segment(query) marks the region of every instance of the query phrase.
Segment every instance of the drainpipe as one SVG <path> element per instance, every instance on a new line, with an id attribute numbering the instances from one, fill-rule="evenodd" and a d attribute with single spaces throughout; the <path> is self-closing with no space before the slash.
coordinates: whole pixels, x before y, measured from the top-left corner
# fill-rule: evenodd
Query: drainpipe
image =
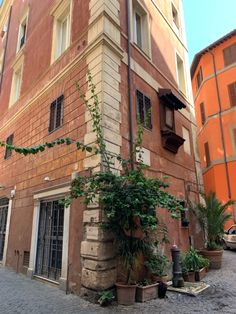
<path id="1" fill-rule="evenodd" d="M 3 58 L 2 69 L 0 79 L 0 91 L 1 93 L 3 78 L 3 76 L 5 65 L 6 54 L 8 45 L 8 41 L 9 33 L 10 25 L 12 10 L 12 5 L 10 8 L 8 22 L 7 28 L 6 41 L 4 54 Z"/>
<path id="2" fill-rule="evenodd" d="M 127 21 L 127 25 L 128 45 L 127 44 L 128 51 L 128 113 L 129 131 L 129 135 L 130 143 L 129 141 L 130 148 L 130 152 L 131 168 L 134 169 L 134 165 L 133 146 L 133 139 L 132 120 L 132 96 L 131 92 L 132 84 L 131 62 L 131 39 L 130 20 L 131 20 L 130 15 L 130 0 L 126 0 Z"/>
<path id="3" fill-rule="evenodd" d="M 225 142 L 224 135 L 223 127 L 222 114 L 222 105 L 220 96 L 218 79 L 216 70 L 216 66 L 215 57 L 211 50 L 208 47 L 207 51 L 211 54 L 213 62 L 214 74 L 216 86 L 217 95 L 219 107 L 219 119 L 221 135 L 222 145 L 224 157 L 224 162 L 226 175 L 226 179 L 228 192 L 228 198 L 231 199 L 231 190 L 229 176 L 228 164 L 227 159 Z"/>

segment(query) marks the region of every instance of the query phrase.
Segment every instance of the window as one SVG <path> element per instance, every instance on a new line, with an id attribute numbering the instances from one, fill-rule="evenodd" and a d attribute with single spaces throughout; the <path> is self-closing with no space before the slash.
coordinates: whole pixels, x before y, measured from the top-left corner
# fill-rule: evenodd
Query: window
<path id="1" fill-rule="evenodd" d="M 201 67 L 200 67 L 196 77 L 196 84 L 198 90 L 203 80 L 202 69 Z"/>
<path id="2" fill-rule="evenodd" d="M 133 39 L 135 44 L 148 55 L 150 55 L 150 39 L 149 28 L 148 15 L 147 13 L 137 0 L 133 0 Z"/>
<path id="3" fill-rule="evenodd" d="M 70 43 L 71 21 L 71 1 L 69 0 L 62 0 L 59 6 L 57 6 L 53 13 L 54 19 L 53 43 L 52 60 L 53 61 L 60 57 L 67 48 L 69 47 Z"/>
<path id="4" fill-rule="evenodd" d="M 4 54 L 4 50 L 5 52 L 4 48 L 0 54 L 0 77 L 2 74 L 3 66 Z"/>
<path id="5" fill-rule="evenodd" d="M 233 83 L 229 85 L 228 86 L 228 90 L 230 102 L 231 107 L 236 106 L 236 82 Z"/>
<path id="6" fill-rule="evenodd" d="M 20 58 L 14 66 L 13 71 L 13 75 L 11 91 L 10 104 L 10 106 L 14 104 L 20 98 L 22 81 L 23 63 L 23 58 Z"/>
<path id="7" fill-rule="evenodd" d="M 203 125 L 204 125 L 206 120 L 205 109 L 205 108 L 203 101 L 200 105 L 201 120 L 202 124 Z"/>
<path id="8" fill-rule="evenodd" d="M 184 140 L 185 138 L 184 145 L 184 150 L 187 154 L 191 155 L 190 137 L 190 133 L 189 130 L 184 127 L 182 127 L 182 132 Z"/>
<path id="9" fill-rule="evenodd" d="M 181 211 L 181 226 L 184 227 L 188 227 L 189 225 L 188 212 L 187 203 L 185 201 L 181 201 L 180 203 L 184 209 L 184 210 Z"/>
<path id="10" fill-rule="evenodd" d="M 179 23 L 179 17 L 178 12 L 173 3 L 172 4 L 172 17 L 174 24 L 177 28 L 178 30 L 180 26 Z"/>
<path id="11" fill-rule="evenodd" d="M 4 159 L 8 159 L 10 158 L 12 154 L 12 150 L 8 148 L 6 148 L 5 153 Z M 11 145 L 13 145 L 13 142 L 14 134 L 12 134 L 7 138 L 6 143 L 6 144 Z"/>
<path id="12" fill-rule="evenodd" d="M 149 129 L 152 129 L 151 109 L 151 100 L 142 93 L 141 92 L 137 90 L 136 92 L 137 102 L 137 117 L 144 126 L 145 127 Z"/>
<path id="13" fill-rule="evenodd" d="M 18 41 L 17 50 L 18 51 L 24 46 L 26 39 L 27 22 L 27 17 L 26 15 L 20 24 L 19 29 Z"/>
<path id="14" fill-rule="evenodd" d="M 169 129 L 174 130 L 174 109 L 167 106 L 165 106 L 165 124 Z"/>
<path id="15" fill-rule="evenodd" d="M 209 167 L 211 163 L 210 155 L 209 146 L 208 142 L 207 141 L 204 145 L 205 152 L 205 156 L 206 166 Z"/>
<path id="16" fill-rule="evenodd" d="M 183 61 L 177 53 L 176 55 L 177 71 L 178 86 L 180 91 L 184 94 L 186 94 L 186 90 L 185 75 L 184 65 Z"/>
<path id="17" fill-rule="evenodd" d="M 236 128 L 234 129 L 233 130 L 233 136 L 235 148 L 236 148 Z"/>
<path id="18" fill-rule="evenodd" d="M 61 95 L 61 96 L 51 103 L 50 110 L 49 130 L 49 132 L 51 132 L 55 130 L 62 125 L 63 121 L 63 105 L 64 95 Z"/>
<path id="19" fill-rule="evenodd" d="M 226 66 L 230 65 L 235 62 L 236 62 L 236 43 L 228 47 L 223 50 L 224 60 L 225 67 Z"/>

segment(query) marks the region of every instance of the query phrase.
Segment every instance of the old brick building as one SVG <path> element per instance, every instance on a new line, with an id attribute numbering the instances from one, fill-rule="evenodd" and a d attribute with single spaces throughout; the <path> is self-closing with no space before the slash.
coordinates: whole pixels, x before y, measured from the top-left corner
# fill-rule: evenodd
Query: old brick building
<path id="1" fill-rule="evenodd" d="M 147 172 L 151 176 L 169 175 L 170 191 L 185 201 L 198 201 L 199 165 L 195 152 L 195 123 L 188 66 L 182 4 L 181 0 L 166 1 L 154 0 L 47 0 L 4 0 L 0 10 L 0 27 L 1 31 L 0 48 L 1 63 L 0 100 L 0 139 L 18 146 L 28 147 L 66 136 L 83 141 L 87 144 L 93 143 L 95 139 L 89 115 L 76 90 L 75 82 L 79 81 L 89 97 L 90 93 L 87 89 L 86 76 L 89 68 L 93 77 L 102 107 L 104 135 L 109 151 L 128 156 L 130 147 L 130 139 L 135 138 L 137 126 L 137 113 L 143 119 L 151 107 L 151 119 L 145 129 L 143 151 L 145 163 L 151 166 Z M 68 192 L 73 176 L 89 167 L 97 167 L 100 157 L 79 152 L 74 145 L 65 145 L 26 157 L 0 149 L 0 201 L 1 229 L 0 243 L 2 263 L 28 275 L 50 280 L 64 288 L 68 287 L 75 292 L 81 292 L 81 287 L 94 290 L 107 288 L 113 285 L 116 279 L 116 264 L 112 242 L 103 233 L 99 226 L 102 211 L 97 207 L 85 208 L 81 201 L 76 201 L 67 209 L 58 203 Z M 165 213 L 164 218 L 168 225 L 170 242 L 179 244 L 183 250 L 188 247 L 190 236 L 198 237 L 199 231 L 196 225 L 190 223 L 189 227 L 182 227 L 181 221 L 172 221 Z"/>
<path id="2" fill-rule="evenodd" d="M 236 72 L 236 28 L 201 51 L 194 58 L 191 69 L 192 82 L 198 131 L 198 135 L 199 151 L 203 173 L 204 186 L 206 192 L 214 191 L 219 199 L 225 202 L 231 199 L 236 200 L 236 187 L 235 183 L 236 177 L 236 173 L 235 169 L 236 165 Z M 232 218 L 227 224 L 229 228 L 236 220 L 236 206 L 229 208 Z"/>

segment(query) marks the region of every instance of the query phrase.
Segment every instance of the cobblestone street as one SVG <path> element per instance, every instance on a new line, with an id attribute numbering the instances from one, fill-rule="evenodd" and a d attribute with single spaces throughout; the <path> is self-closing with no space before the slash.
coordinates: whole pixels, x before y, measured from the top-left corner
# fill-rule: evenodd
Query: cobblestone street
<path id="1" fill-rule="evenodd" d="M 0 314 L 13 314 L 17 313 L 26 314 L 51 314 L 55 313 L 59 314 L 94 313 L 159 313 L 167 314 L 172 313 L 184 314 L 193 313 L 236 313 L 236 251 L 225 251 L 222 270 L 209 272 L 205 281 L 211 285 L 209 289 L 198 296 L 194 297 L 168 292 L 168 298 L 164 300 L 157 299 L 145 304 L 137 303 L 133 307 L 114 306 L 107 308 L 102 308 L 97 305 L 89 303 L 73 295 L 67 295 L 58 289 L 49 285 L 39 282 L 35 280 L 31 280 L 22 275 L 17 274 L 2 267 L 0 269 Z"/>

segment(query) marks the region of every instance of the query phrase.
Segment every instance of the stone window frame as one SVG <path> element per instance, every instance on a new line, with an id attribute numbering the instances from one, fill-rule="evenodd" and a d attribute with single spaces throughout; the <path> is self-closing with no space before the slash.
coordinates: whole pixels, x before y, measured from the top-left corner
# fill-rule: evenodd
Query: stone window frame
<path id="1" fill-rule="evenodd" d="M 13 70 L 12 81 L 9 106 L 10 107 L 16 103 L 19 99 L 21 95 L 22 82 L 23 74 L 24 56 L 24 55 L 21 49 L 20 55 L 19 53 L 13 65 L 12 66 Z"/>
<path id="2" fill-rule="evenodd" d="M 70 184 L 59 187 L 56 187 L 49 189 L 42 190 L 37 192 L 33 195 L 34 203 L 33 217 L 32 226 L 31 240 L 30 255 L 29 266 L 27 272 L 27 276 L 33 278 L 35 272 L 36 264 L 37 253 L 38 237 L 38 233 L 40 213 L 40 205 L 41 201 L 45 200 L 49 200 L 62 198 L 69 194 L 70 190 Z M 70 222 L 70 216 L 71 206 L 67 206 L 69 207 L 65 207 L 64 214 L 63 238 L 62 261 L 61 276 L 59 280 L 59 285 L 62 290 L 66 290 L 66 286 L 68 274 L 68 264 L 69 244 Z M 50 281 L 48 278 L 42 278 L 46 281 Z"/>
<path id="3" fill-rule="evenodd" d="M 150 15 L 149 13 L 140 1 L 141 0 L 131 0 L 130 3 L 131 28 L 131 39 L 135 46 L 136 47 L 143 53 L 151 59 L 151 41 L 150 20 Z M 136 12 L 141 18 L 141 24 L 143 32 L 141 36 L 142 36 L 142 43 L 141 47 L 136 43 L 135 36 L 136 38 L 135 31 L 135 16 Z"/>
<path id="4" fill-rule="evenodd" d="M 16 52 L 17 53 L 22 50 L 25 45 L 27 36 L 28 25 L 29 11 L 28 9 L 27 11 L 20 20 L 19 24 L 18 33 L 17 45 Z M 24 37 L 20 36 L 22 35 L 22 29 L 24 29 L 25 27 L 25 30 Z M 21 44 L 22 37 L 24 40 L 23 44 Z"/>
<path id="5" fill-rule="evenodd" d="M 52 15 L 53 19 L 53 26 L 52 43 L 51 60 L 51 64 L 53 63 L 63 55 L 70 46 L 71 45 L 72 15 L 72 0 L 62 0 L 51 10 L 50 14 Z M 67 33 L 65 46 L 64 50 L 59 51 L 59 45 L 61 45 L 59 31 L 61 34 L 61 29 L 62 25 L 65 21 L 66 19 L 67 23 Z"/>
<path id="6" fill-rule="evenodd" d="M 180 15 L 179 11 L 173 1 L 172 0 L 170 4 L 171 8 L 171 13 L 172 23 L 172 27 L 177 34 L 180 35 L 181 29 L 181 22 Z M 175 21 L 173 13 L 173 10 L 175 10 L 177 14 L 177 22 Z"/>
<path id="7" fill-rule="evenodd" d="M 185 140 L 183 146 L 184 152 L 190 156 L 192 155 L 191 142 L 191 134 L 189 129 L 183 125 L 182 126 L 182 136 Z M 188 133 L 184 133 L 184 130 L 188 131 L 186 132 Z M 185 134 L 188 134 L 186 139 Z"/>
<path id="8" fill-rule="evenodd" d="M 179 92 L 185 96 L 187 96 L 188 91 L 187 90 L 187 79 L 186 70 L 185 61 L 184 59 L 179 52 L 175 49 L 175 57 L 176 71 L 176 75 L 178 87 Z M 180 79 L 178 63 L 178 59 L 182 62 L 183 70 L 183 79 L 184 86 L 183 90 L 180 86 Z"/>

